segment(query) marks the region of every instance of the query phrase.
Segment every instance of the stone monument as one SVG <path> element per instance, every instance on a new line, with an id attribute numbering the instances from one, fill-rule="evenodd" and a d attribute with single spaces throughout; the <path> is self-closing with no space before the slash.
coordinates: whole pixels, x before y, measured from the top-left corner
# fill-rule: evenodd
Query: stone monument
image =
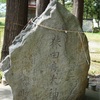
<path id="1" fill-rule="evenodd" d="M 84 95 L 86 86 L 87 84 L 87 78 L 89 66 L 89 55 L 87 38 L 80 28 L 78 20 L 68 11 L 59 3 L 55 1 L 54 1 L 49 4 L 47 8 L 39 17 L 35 19 L 31 19 L 26 28 L 22 30 L 20 34 L 15 38 L 12 44 L 9 49 L 10 65 L 10 67 L 6 73 L 6 78 L 8 82 L 12 89 L 13 95 L 13 100 L 82 100 L 82 96 Z"/>

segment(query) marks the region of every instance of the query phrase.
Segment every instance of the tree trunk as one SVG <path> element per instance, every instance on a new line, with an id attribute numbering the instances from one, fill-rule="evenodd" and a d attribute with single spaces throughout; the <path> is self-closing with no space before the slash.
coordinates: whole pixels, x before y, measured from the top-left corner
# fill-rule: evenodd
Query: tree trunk
<path id="1" fill-rule="evenodd" d="M 9 54 L 9 50 L 8 50 L 10 45 L 11 45 L 12 42 L 16 35 L 17 36 L 19 34 L 22 29 L 26 24 L 27 22 L 28 8 L 28 0 L 12 0 L 14 1 L 10 0 L 7 0 L 7 6 L 6 21 L 4 35 L 4 41 L 2 51 L 1 57 L 2 59 L 7 55 Z"/>
<path id="2" fill-rule="evenodd" d="M 36 5 L 36 17 L 38 17 L 43 13 L 50 1 L 51 0 L 37 0 Z"/>
<path id="3" fill-rule="evenodd" d="M 84 0 L 73 0 L 73 13 L 78 19 L 80 23 L 81 28 L 82 27 L 83 21 L 83 14 L 84 4 Z"/>

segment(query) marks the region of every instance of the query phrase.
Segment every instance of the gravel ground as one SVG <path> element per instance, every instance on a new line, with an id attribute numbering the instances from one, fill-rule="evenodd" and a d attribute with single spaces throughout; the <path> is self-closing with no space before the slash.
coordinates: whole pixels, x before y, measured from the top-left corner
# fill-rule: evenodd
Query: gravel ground
<path id="1" fill-rule="evenodd" d="M 11 89 L 9 85 L 5 86 L 1 84 L 0 85 L 0 100 L 13 100 L 12 96 Z"/>
<path id="2" fill-rule="evenodd" d="M 0 100 L 13 100 L 13 99 L 10 86 L 9 85 L 5 86 L 1 84 L 0 85 Z M 86 89 L 86 91 L 85 95 L 84 100 L 100 100 L 100 92 L 94 91 L 93 91 L 90 89 Z"/>
<path id="3" fill-rule="evenodd" d="M 96 76 L 89 76 L 89 84 L 88 89 L 93 90 L 99 92 L 100 92 L 100 75 Z"/>

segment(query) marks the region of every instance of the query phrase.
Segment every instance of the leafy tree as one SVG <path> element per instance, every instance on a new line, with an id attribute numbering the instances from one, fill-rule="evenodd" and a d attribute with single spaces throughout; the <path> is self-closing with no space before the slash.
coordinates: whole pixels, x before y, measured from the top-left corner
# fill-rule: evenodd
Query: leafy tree
<path id="1" fill-rule="evenodd" d="M 1 3 L 6 3 L 6 0 L 0 0 Z"/>
<path id="2" fill-rule="evenodd" d="M 84 5 L 84 18 L 87 19 L 91 19 L 95 18 L 97 21 L 99 27 L 100 14 L 100 0 L 85 0 Z"/>
<path id="3" fill-rule="evenodd" d="M 100 1 L 99 0 L 95 0 L 95 7 L 94 5 L 95 9 L 95 15 L 97 16 L 95 16 L 97 20 L 98 24 L 99 27 L 100 15 Z"/>
<path id="4" fill-rule="evenodd" d="M 89 19 L 87 18 L 91 18 L 92 19 L 95 12 L 94 6 L 95 2 L 95 0 L 84 0 L 84 18 Z"/>
<path id="5" fill-rule="evenodd" d="M 100 19 L 100 0 L 85 0 L 84 5 L 84 18 L 89 19 L 87 18 L 91 19 L 89 18 L 93 19 L 92 18 Z"/>

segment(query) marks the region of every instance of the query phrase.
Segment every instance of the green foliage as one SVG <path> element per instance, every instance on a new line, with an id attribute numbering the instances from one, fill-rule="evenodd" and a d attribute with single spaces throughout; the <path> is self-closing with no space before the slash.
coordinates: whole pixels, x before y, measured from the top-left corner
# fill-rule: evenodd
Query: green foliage
<path id="1" fill-rule="evenodd" d="M 4 26 L 0 26 L 0 53 L 2 48 L 3 43 L 4 31 Z M 1 52 L 0 54 L 0 59 L 1 57 Z"/>
<path id="2" fill-rule="evenodd" d="M 97 14 L 97 17 L 96 15 L 97 19 L 99 19 L 100 21 L 100 1 L 98 0 L 96 0 L 95 9 L 95 14 Z"/>
<path id="3" fill-rule="evenodd" d="M 4 34 L 4 27 L 5 21 L 5 17 L 0 17 L 0 24 L 1 22 L 0 27 L 0 51 L 1 52 L 3 41 L 2 43 L 3 40 Z M 0 54 L 0 58 L 1 57 L 1 53 Z"/>
<path id="4" fill-rule="evenodd" d="M 0 26 L 4 26 L 5 24 L 5 17 L 0 17 Z"/>
<path id="5" fill-rule="evenodd" d="M 0 0 L 1 3 L 6 3 L 6 0 Z"/>
<path id="6" fill-rule="evenodd" d="M 2 72 L 0 70 L 0 81 L 2 78 Z"/>
<path id="7" fill-rule="evenodd" d="M 100 20 L 100 1 L 98 0 L 84 0 L 84 18 L 89 19 L 95 18 L 99 20 Z"/>
<path id="8" fill-rule="evenodd" d="M 6 24 L 1 22 L 0 21 L 0 26 L 4 26 Z"/>
<path id="9" fill-rule="evenodd" d="M 85 19 L 89 18 L 93 18 L 94 10 L 94 6 L 93 8 L 94 4 L 94 0 L 85 0 L 84 3 L 84 18 L 87 18 Z"/>
<path id="10" fill-rule="evenodd" d="M 67 9 L 71 12 L 72 12 L 73 4 L 71 3 L 67 4 L 65 4 L 66 9 Z"/>
<path id="11" fill-rule="evenodd" d="M 95 27 L 94 29 L 93 27 L 93 33 L 99 33 L 100 32 L 100 28 Z"/>

